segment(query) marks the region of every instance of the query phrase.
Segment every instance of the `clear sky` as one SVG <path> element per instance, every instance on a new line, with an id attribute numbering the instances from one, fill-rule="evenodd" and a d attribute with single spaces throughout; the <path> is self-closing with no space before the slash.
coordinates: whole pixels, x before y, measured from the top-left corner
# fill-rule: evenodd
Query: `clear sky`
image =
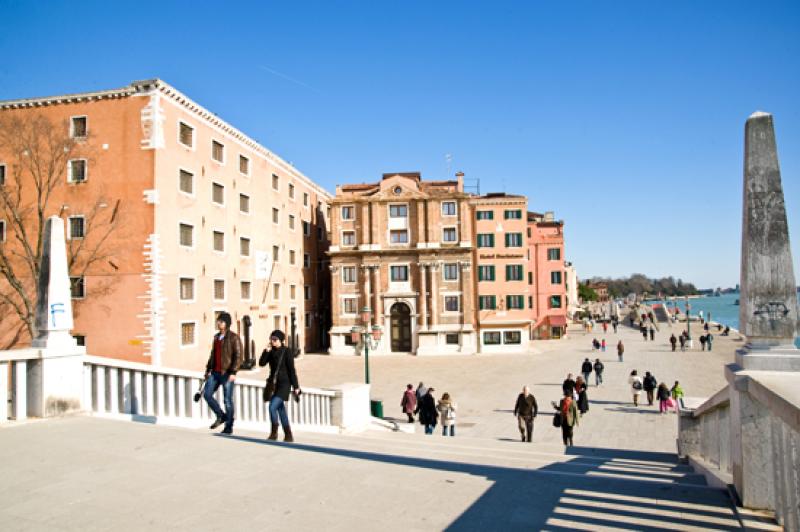
<path id="1" fill-rule="evenodd" d="M 120 87 L 138 79 L 160 77 L 286 159 L 333 193 L 337 183 L 376 181 L 383 172 L 420 170 L 426 179 L 441 179 L 457 170 L 480 180 L 480 192 L 503 191 L 528 195 L 531 211 L 551 210 L 566 223 L 567 255 L 582 277 L 640 272 L 653 276 L 673 275 L 701 286 L 731 286 L 739 281 L 743 131 L 746 117 L 757 109 L 774 113 L 796 272 L 800 254 L 800 1 L 757 1 L 413 2 L 65 2 L 25 2 L 0 0 L 0 100 Z"/>

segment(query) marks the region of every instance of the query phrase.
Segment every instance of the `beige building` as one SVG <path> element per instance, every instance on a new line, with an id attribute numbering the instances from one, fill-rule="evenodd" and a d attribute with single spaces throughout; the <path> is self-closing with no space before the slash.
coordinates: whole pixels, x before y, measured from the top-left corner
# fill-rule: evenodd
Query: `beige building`
<path id="1" fill-rule="evenodd" d="M 360 314 L 363 307 L 370 307 L 372 314 L 369 326 L 380 325 L 384 334 L 375 352 L 380 353 L 442 354 L 447 353 L 475 353 L 477 348 L 473 288 L 472 219 L 468 196 L 463 190 L 463 173 L 452 181 L 423 181 L 419 173 L 386 173 L 378 183 L 339 186 L 332 201 L 330 262 L 332 275 L 332 303 L 331 354 L 355 354 L 350 332 L 354 326 L 363 325 Z"/>
<path id="2" fill-rule="evenodd" d="M 63 169 L 63 182 L 46 216 L 59 213 L 66 218 L 72 239 L 84 238 L 82 224 L 75 222 L 100 198 L 125 220 L 124 228 L 114 235 L 113 256 L 89 270 L 84 278 L 73 280 L 76 316 L 74 333 L 92 354 L 175 367 L 198 368 L 204 364 L 217 313 L 228 310 L 234 318 L 234 329 L 243 334 L 249 319 L 257 353 L 266 343 L 269 332 L 278 327 L 289 333 L 295 316 L 299 348 L 311 351 L 327 349 L 329 278 L 327 259 L 329 194 L 286 161 L 165 82 L 156 79 L 136 82 L 117 90 L 0 102 L 0 118 L 42 116 L 80 136 L 89 156 L 67 163 Z M 6 186 L 25 186 L 25 175 L 13 153 L 0 153 L 0 163 Z M 110 280 L 102 291 L 97 287 Z"/>

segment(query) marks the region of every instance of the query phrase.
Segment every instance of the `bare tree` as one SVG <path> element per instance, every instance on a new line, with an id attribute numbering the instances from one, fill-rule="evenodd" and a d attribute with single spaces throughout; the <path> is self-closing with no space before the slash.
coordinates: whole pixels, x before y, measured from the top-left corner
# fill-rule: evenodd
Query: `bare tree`
<path id="1" fill-rule="evenodd" d="M 0 156 L 11 162 L 7 169 L 5 181 L 0 184 L 0 219 L 5 220 L 5 239 L 0 244 L 0 313 L 2 317 L 0 329 L 0 349 L 8 349 L 35 337 L 35 311 L 46 218 L 53 215 L 63 215 L 65 208 L 63 201 L 67 186 L 68 163 L 72 160 L 83 159 L 90 165 L 94 157 L 90 139 L 86 137 L 78 139 L 71 137 L 68 122 L 55 122 L 42 114 L 26 111 L 0 117 Z M 87 204 L 72 206 L 84 214 L 81 234 L 70 240 L 67 251 L 70 275 L 80 277 L 85 275 L 101 261 L 110 261 L 111 253 L 110 237 L 120 224 L 119 200 L 112 204 L 102 193 L 93 192 Z"/>

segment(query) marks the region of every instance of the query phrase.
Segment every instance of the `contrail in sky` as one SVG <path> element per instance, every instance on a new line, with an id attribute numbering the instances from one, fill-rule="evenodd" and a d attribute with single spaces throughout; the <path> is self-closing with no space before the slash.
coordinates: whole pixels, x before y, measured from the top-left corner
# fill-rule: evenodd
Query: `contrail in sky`
<path id="1" fill-rule="evenodd" d="M 276 76 L 280 77 L 298 85 L 302 86 L 320 95 L 324 95 L 321 91 L 301 81 L 263 65 L 259 65 L 259 69 L 260 68 Z"/>

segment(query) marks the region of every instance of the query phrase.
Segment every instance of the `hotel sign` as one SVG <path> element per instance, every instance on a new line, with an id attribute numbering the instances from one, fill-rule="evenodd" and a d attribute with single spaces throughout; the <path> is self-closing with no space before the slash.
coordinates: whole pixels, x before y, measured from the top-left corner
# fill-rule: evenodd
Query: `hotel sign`
<path id="1" fill-rule="evenodd" d="M 523 259 L 525 255 L 521 254 L 482 254 L 479 259 Z"/>

